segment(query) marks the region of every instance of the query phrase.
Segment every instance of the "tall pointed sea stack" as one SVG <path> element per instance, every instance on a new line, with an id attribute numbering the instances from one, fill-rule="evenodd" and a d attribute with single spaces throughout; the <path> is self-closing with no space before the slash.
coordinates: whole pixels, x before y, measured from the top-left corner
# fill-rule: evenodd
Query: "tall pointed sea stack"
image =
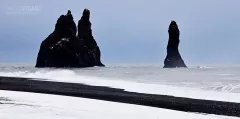
<path id="1" fill-rule="evenodd" d="M 88 65 L 92 66 L 96 65 L 97 66 L 105 66 L 101 63 L 100 56 L 101 58 L 101 53 L 96 41 L 95 40 L 92 34 L 91 24 L 90 19 L 90 11 L 88 9 L 84 9 L 81 19 L 78 22 L 78 33 L 77 37 L 83 41 L 87 50 L 85 52 L 87 56 L 88 57 L 83 57 L 85 58 L 84 60 Z"/>
<path id="2" fill-rule="evenodd" d="M 87 35 L 88 37 L 78 37 L 76 36 L 77 30 L 77 28 L 70 10 L 69 10 L 66 15 L 62 15 L 59 17 L 55 26 L 55 29 L 41 44 L 37 59 L 37 61 L 35 67 L 55 67 L 62 68 L 66 67 L 75 68 L 87 67 L 98 66 L 104 66 L 100 61 L 100 51 L 96 43 L 97 42 L 88 44 L 89 38 L 92 38 L 92 35 L 90 32 L 91 35 Z M 86 32 L 81 31 L 77 33 L 80 34 L 86 34 Z M 82 26 L 78 26 L 78 30 L 86 27 Z M 87 28 L 91 29 L 91 26 Z M 90 44 L 94 44 L 94 46 L 92 45 Z"/>
<path id="3" fill-rule="evenodd" d="M 168 31 L 169 35 L 169 39 L 167 49 L 167 55 L 164 62 L 164 68 L 172 68 L 183 67 L 187 67 L 184 62 L 183 59 L 182 59 L 178 49 L 179 44 L 180 40 L 179 41 L 180 32 L 178 28 L 177 23 L 174 21 L 172 21 L 169 27 Z"/>

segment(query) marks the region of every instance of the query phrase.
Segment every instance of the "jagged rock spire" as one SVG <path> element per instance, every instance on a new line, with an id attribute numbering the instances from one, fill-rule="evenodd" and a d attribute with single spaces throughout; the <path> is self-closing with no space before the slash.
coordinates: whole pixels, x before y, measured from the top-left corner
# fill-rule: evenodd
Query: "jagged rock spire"
<path id="1" fill-rule="evenodd" d="M 62 15 L 59 17 L 55 26 L 55 30 L 42 42 L 38 54 L 36 65 L 35 67 L 56 67 L 60 68 L 67 67 L 72 67 L 77 68 L 84 67 L 101 66 L 105 66 L 101 63 L 100 58 L 100 50 L 95 40 L 92 35 L 91 24 L 90 19 L 89 21 L 90 16 L 90 12 L 88 9 L 84 9 L 82 17 L 80 21 L 79 19 L 78 28 L 78 36 L 76 36 L 77 28 L 70 10 L 68 10 L 66 15 Z"/>

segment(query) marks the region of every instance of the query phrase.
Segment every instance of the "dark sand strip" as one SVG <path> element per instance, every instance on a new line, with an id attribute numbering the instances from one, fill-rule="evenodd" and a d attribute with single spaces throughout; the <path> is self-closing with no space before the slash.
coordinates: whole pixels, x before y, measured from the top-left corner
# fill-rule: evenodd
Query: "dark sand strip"
<path id="1" fill-rule="evenodd" d="M 148 94 L 132 92 L 125 91 L 122 89 L 111 88 L 100 86 L 91 86 L 82 84 L 70 83 L 57 82 L 45 81 L 33 80 L 26 78 L 2 77 L 0 77 L 0 90 L 20 91 L 29 92 L 51 94 L 79 97 L 86 98 L 96 99 L 108 101 L 119 102 L 124 103 L 141 105 L 169 109 L 188 112 L 196 112 L 203 113 L 220 115 L 233 116 L 240 117 L 240 103 L 228 102 L 208 100 L 194 99 L 187 98 L 162 95 Z"/>

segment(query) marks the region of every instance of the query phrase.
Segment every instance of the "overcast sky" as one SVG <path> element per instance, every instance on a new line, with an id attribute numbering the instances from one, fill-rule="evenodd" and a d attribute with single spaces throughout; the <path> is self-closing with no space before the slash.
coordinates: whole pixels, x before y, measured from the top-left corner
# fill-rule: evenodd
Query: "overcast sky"
<path id="1" fill-rule="evenodd" d="M 91 12 L 91 18 L 93 34 L 100 47 L 102 54 L 102 59 L 105 64 L 110 63 L 157 63 L 161 65 L 166 55 L 166 49 L 168 38 L 168 34 L 167 30 L 171 20 L 175 20 L 178 24 L 181 33 L 180 38 L 180 52 L 186 64 L 208 64 L 217 63 L 221 64 L 232 63 L 236 63 L 240 64 L 240 28 L 240 7 L 240 0 L 83 0 L 52 0 L 48 1 L 42 0 L 0 0 L 0 62 L 35 62 L 41 41 L 45 39 L 49 34 L 53 32 L 56 21 L 61 14 L 66 14 L 69 8 L 72 12 L 73 16 L 76 23 L 80 19 L 84 8 L 89 8 Z"/>

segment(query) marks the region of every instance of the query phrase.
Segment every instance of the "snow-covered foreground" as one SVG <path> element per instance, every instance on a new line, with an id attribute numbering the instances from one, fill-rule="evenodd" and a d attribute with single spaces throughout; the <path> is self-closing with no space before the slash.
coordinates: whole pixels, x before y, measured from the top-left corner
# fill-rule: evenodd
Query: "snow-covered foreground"
<path id="1" fill-rule="evenodd" d="M 63 96 L 50 95 L 44 94 L 28 93 L 24 92 L 2 91 L 0 89 L 0 119 L 162 119 L 160 118 L 169 119 L 177 119 L 175 118 L 184 119 L 238 119 L 235 117 L 231 117 L 212 115 L 208 115 L 192 113 L 183 112 L 170 110 L 151 107 L 141 106 L 136 105 L 119 103 L 96 100 L 80 98 Z"/>

